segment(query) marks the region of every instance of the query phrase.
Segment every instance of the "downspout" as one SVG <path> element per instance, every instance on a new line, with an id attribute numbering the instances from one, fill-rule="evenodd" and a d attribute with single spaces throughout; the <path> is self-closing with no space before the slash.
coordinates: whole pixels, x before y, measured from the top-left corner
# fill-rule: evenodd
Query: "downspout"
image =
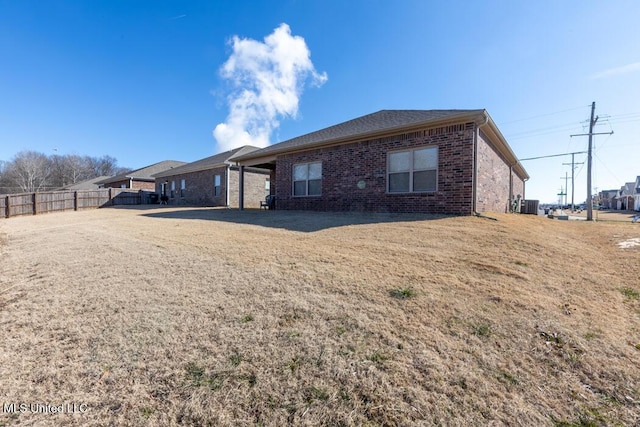
<path id="1" fill-rule="evenodd" d="M 239 170 L 239 204 L 238 208 L 240 212 L 244 210 L 244 170 L 245 166 L 241 164 L 240 163 Z"/>
<path id="2" fill-rule="evenodd" d="M 509 190 L 509 204 L 510 208 L 509 211 L 513 210 L 512 209 L 513 203 L 512 201 L 514 197 L 513 196 L 513 165 L 510 165 L 510 171 Z"/>
<path id="3" fill-rule="evenodd" d="M 474 156 L 473 160 L 474 164 L 474 173 L 472 189 L 472 211 L 474 215 L 479 216 L 481 215 L 477 211 L 477 196 L 478 174 L 478 144 L 480 129 L 488 123 L 488 115 L 483 111 L 484 118 L 484 122 L 478 125 L 477 123 L 476 132 L 474 132 Z"/>

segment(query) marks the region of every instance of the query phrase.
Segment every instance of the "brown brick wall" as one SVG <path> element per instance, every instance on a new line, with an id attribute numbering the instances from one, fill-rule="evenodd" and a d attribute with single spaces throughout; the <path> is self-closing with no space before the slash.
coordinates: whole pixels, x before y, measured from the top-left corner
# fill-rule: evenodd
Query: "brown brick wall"
<path id="1" fill-rule="evenodd" d="M 226 167 L 218 168 L 175 175 L 156 179 L 156 190 L 157 194 L 161 194 L 161 183 L 168 181 L 166 193 L 170 197 L 169 204 L 180 205 L 207 206 L 226 206 L 226 180 L 225 175 L 226 171 Z M 214 195 L 214 175 L 221 175 L 221 189 L 219 197 Z M 174 197 L 171 199 L 171 183 L 175 181 L 175 188 Z M 182 179 L 185 179 L 185 190 L 181 193 L 180 187 Z"/>
<path id="2" fill-rule="evenodd" d="M 266 195 L 265 188 L 265 181 L 269 179 L 270 176 L 269 171 L 265 171 L 259 172 L 251 168 L 246 168 L 244 172 L 244 208 L 260 208 L 260 202 L 265 200 Z M 230 177 L 230 193 L 231 207 L 236 208 L 238 207 L 239 197 L 239 170 L 232 166 Z"/>
<path id="3" fill-rule="evenodd" d="M 415 212 L 471 215 L 473 208 L 472 195 L 474 124 L 468 123 L 424 130 L 415 132 L 332 147 L 279 156 L 276 162 L 276 205 L 278 209 L 289 209 L 339 211 Z M 437 145 L 439 152 L 437 191 L 430 193 L 392 194 L 387 193 L 387 155 L 389 151 L 406 149 Z M 321 196 L 292 197 L 292 171 L 295 163 L 322 161 L 322 185 Z M 364 188 L 359 188 L 358 182 L 364 183 Z"/>
<path id="4" fill-rule="evenodd" d="M 478 169 L 476 210 L 479 212 L 491 211 L 496 212 L 508 212 L 510 201 L 519 194 L 524 198 L 524 181 L 515 174 L 511 172 L 508 162 L 501 156 L 493 145 L 481 131 L 479 134 L 477 151 L 478 155 Z"/>
<path id="5" fill-rule="evenodd" d="M 169 198 L 169 204 L 178 205 L 205 206 L 227 206 L 227 191 L 226 166 L 207 170 L 175 175 L 169 177 L 159 178 L 156 182 L 155 191 L 161 195 L 161 185 L 164 181 L 168 181 L 167 188 L 167 197 L 171 192 L 171 182 L 175 181 L 176 190 L 173 198 Z M 268 172 L 262 173 L 250 170 L 245 172 L 245 207 L 259 207 L 260 200 L 264 200 L 264 181 L 269 177 Z M 229 175 L 230 207 L 238 207 L 238 168 L 232 167 Z M 214 175 L 221 175 L 220 194 L 216 197 L 214 189 Z M 185 189 L 182 196 L 180 190 L 181 179 L 185 179 Z"/>

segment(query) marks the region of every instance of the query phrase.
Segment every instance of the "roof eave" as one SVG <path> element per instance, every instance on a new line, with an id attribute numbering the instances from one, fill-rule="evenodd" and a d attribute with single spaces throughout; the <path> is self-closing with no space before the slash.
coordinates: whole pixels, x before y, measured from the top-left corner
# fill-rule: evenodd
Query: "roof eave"
<path id="1" fill-rule="evenodd" d="M 314 149 L 323 148 L 371 139 L 382 138 L 395 135 L 399 133 L 408 133 L 422 129 L 448 125 L 463 122 L 478 122 L 485 117 L 476 111 L 471 112 L 467 112 L 457 115 L 439 119 L 431 119 L 406 125 L 400 125 L 398 126 L 370 132 L 365 132 L 344 137 L 325 140 L 297 147 L 286 148 L 270 151 L 264 155 L 260 155 L 260 150 L 234 158 L 239 163 L 244 163 L 245 161 L 260 158 L 275 157 L 279 155 L 306 151 Z"/>
<path id="2" fill-rule="evenodd" d="M 222 167 L 226 167 L 229 163 L 223 162 L 225 163 L 219 163 L 211 165 L 206 165 L 199 167 L 193 168 L 189 168 L 182 170 L 170 170 L 153 175 L 154 178 L 163 178 L 178 175 L 209 170 Z"/>
<path id="3" fill-rule="evenodd" d="M 484 113 L 484 117 L 486 117 L 486 124 L 479 124 L 479 126 L 483 131 L 491 140 L 498 149 L 504 156 L 519 176 L 525 180 L 531 179 L 530 177 L 502 134 L 493 120 L 485 110 Z"/>

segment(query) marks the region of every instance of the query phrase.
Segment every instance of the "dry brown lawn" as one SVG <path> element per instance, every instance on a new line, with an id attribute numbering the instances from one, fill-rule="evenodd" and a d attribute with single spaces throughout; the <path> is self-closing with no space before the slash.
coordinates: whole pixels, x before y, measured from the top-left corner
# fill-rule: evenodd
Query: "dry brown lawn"
<path id="1" fill-rule="evenodd" d="M 184 425 L 239 426 L 326 425 L 330 426 L 461 425 L 633 425 L 640 422 L 640 250 L 640 224 L 551 220 L 541 217 L 496 214 L 497 221 L 472 217 L 436 217 L 398 215 L 157 208 L 115 208 L 0 220 L 0 327 L 3 335 L 0 350 L 0 425 Z M 76 405 L 77 413 L 34 413 L 30 410 L 63 404 Z"/>

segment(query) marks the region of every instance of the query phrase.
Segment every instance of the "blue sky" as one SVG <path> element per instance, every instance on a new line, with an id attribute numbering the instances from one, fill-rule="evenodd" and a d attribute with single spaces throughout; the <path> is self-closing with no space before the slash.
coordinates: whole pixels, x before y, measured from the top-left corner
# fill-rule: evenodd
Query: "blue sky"
<path id="1" fill-rule="evenodd" d="M 167 159 L 192 161 L 214 154 L 222 147 L 212 135 L 219 123 L 230 123 L 230 98 L 241 92 L 233 77 L 243 72 L 236 68 L 226 75 L 221 71 L 236 51 L 233 41 L 253 40 L 258 47 L 284 23 L 289 27 L 291 40 L 303 40 L 311 60 L 293 83 L 294 101 L 270 119 L 267 142 L 274 143 L 382 109 L 467 109 L 486 108 L 520 159 L 585 150 L 588 138 L 568 135 L 585 132 L 591 102 L 595 100 L 600 132 L 615 131 L 614 135 L 595 137 L 594 186 L 601 190 L 618 187 L 640 175 L 640 60 L 639 1 L 586 1 L 309 1 L 56 1 L 0 0 L 0 160 L 11 160 L 16 153 L 26 149 L 51 154 L 112 155 L 121 165 L 136 168 Z M 570 157 L 522 162 L 531 176 L 526 192 L 527 198 L 554 202 L 568 172 Z M 576 168 L 576 203 L 586 198 L 586 164 Z M 576 162 L 584 162 L 586 155 L 577 155 Z"/>

